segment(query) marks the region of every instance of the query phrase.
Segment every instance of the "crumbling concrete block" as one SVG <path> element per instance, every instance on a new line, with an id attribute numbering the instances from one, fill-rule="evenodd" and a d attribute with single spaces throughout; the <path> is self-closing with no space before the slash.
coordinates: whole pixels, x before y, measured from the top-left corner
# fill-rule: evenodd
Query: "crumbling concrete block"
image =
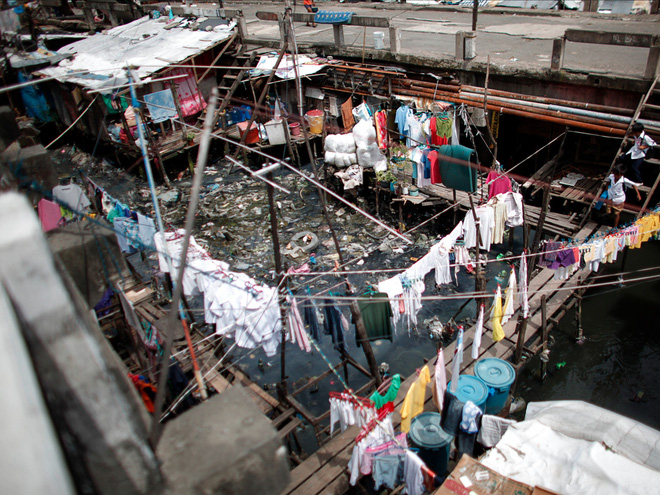
<path id="1" fill-rule="evenodd" d="M 157 460 L 147 440 L 144 409 L 116 357 L 102 337 L 98 326 L 91 327 L 70 295 L 70 285 L 66 286 L 57 270 L 33 209 L 24 197 L 15 192 L 0 195 L 0 282 L 4 287 L 18 316 L 54 424 L 58 432 L 77 486 L 86 488 L 80 491 L 109 495 L 155 495 L 162 492 L 163 486 Z"/>
<path id="2" fill-rule="evenodd" d="M 286 449 L 267 419 L 239 386 L 235 386 L 167 423 L 157 451 L 168 486 L 168 493 L 196 495 L 251 495 L 259 493 L 278 494 L 287 486 L 289 474 L 286 458 Z"/>

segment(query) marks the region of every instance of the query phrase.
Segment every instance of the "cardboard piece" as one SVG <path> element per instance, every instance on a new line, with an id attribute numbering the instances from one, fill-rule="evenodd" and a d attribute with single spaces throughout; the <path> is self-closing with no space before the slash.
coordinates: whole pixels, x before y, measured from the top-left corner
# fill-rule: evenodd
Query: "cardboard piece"
<path id="1" fill-rule="evenodd" d="M 440 488 L 433 495 L 469 495 L 473 494 L 484 495 L 552 495 L 552 492 L 534 491 L 534 487 L 510 479 L 484 466 L 467 455 L 464 455 Z"/>

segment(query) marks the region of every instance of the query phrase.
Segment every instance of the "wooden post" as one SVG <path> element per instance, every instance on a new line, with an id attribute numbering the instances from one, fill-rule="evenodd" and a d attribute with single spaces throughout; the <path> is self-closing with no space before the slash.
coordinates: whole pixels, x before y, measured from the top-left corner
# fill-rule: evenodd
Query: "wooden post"
<path id="1" fill-rule="evenodd" d="M 286 335 L 284 326 L 286 319 L 286 313 L 282 305 L 282 291 L 286 288 L 281 284 L 284 276 L 281 258 L 280 245 L 278 231 L 277 215 L 275 207 L 274 196 L 274 189 L 272 185 L 273 177 L 272 173 L 268 173 L 267 178 L 269 182 L 266 183 L 268 198 L 270 216 L 271 236 L 273 244 L 275 268 L 277 273 L 278 287 L 280 287 L 280 307 L 282 324 L 281 337 L 281 346 L 280 361 L 281 379 L 277 389 L 280 400 L 283 400 L 287 393 L 286 357 Z"/>
<path id="2" fill-rule="evenodd" d="M 473 32 L 477 30 L 477 24 L 478 12 L 479 2 L 478 0 L 474 0 L 473 6 L 472 19 L 472 30 Z"/>
<path id="3" fill-rule="evenodd" d="M 476 259 L 475 264 L 475 292 L 485 294 L 486 290 L 486 280 L 484 276 L 485 271 L 480 268 L 480 246 L 481 242 L 480 225 L 480 221 L 476 214 L 473 202 L 472 194 L 469 194 L 470 205 L 476 229 L 477 237 L 476 235 L 477 240 L 475 248 L 475 255 Z M 477 304 L 477 312 L 484 297 L 476 297 L 475 300 Z"/>
<path id="4" fill-rule="evenodd" d="M 367 334 L 357 301 L 352 301 L 350 305 L 353 320 L 356 327 L 356 336 L 360 341 L 371 372 L 378 387 L 382 382 L 382 378 L 379 373 L 377 364 L 370 343 L 367 339 Z M 342 253 L 336 234 L 329 217 L 325 195 L 321 188 L 317 187 L 325 219 L 330 231 L 338 258 L 340 265 L 344 265 Z M 319 176 L 309 140 L 308 130 L 303 124 L 302 131 L 306 147 L 311 164 L 314 177 L 318 182 Z M 297 57 L 295 57 L 293 66 L 294 68 L 295 81 L 298 95 L 302 95 L 301 83 L 297 65 Z M 347 277 L 345 278 L 347 295 L 353 294 L 353 289 Z M 302 117 L 302 101 L 299 101 L 299 112 Z M 291 34 L 294 35 L 292 27 Z M 286 20 L 290 22 L 288 16 Z"/>
<path id="5" fill-rule="evenodd" d="M 580 344 L 584 343 L 585 339 L 583 334 L 582 319 L 582 289 L 579 288 L 582 282 L 582 279 L 579 275 L 577 283 L 578 290 L 576 292 L 577 301 L 576 318 L 576 343 Z"/>
<path id="6" fill-rule="evenodd" d="M 176 84 L 173 80 L 170 84 L 170 89 L 173 95 L 173 97 L 178 116 L 182 123 L 184 120 L 184 116 L 181 109 L 177 91 L 176 88 Z M 187 133 L 185 125 L 181 124 L 182 138 L 185 142 Z"/>
<path id="7" fill-rule="evenodd" d="M 567 132 L 565 131 L 557 154 L 554 160 L 552 168 L 549 175 L 550 179 L 544 185 L 544 192 L 541 210 L 539 215 L 539 219 L 531 251 L 532 254 L 536 254 L 538 251 L 543 232 L 543 227 L 551 195 L 550 192 L 551 186 L 551 182 L 554 176 L 556 168 L 564 148 Z M 530 273 L 534 270 L 537 262 L 537 256 L 532 256 L 529 261 L 528 268 Z"/>
<path id="8" fill-rule="evenodd" d="M 543 295 L 541 299 L 542 323 L 542 338 L 543 344 L 541 358 L 541 380 L 545 379 L 547 372 L 547 364 L 549 360 L 548 339 L 547 311 L 546 300 L 546 295 Z"/>
<path id="9" fill-rule="evenodd" d="M 456 194 L 456 189 L 452 187 L 452 197 L 453 205 L 454 205 L 452 209 L 453 211 L 453 224 L 456 225 L 457 223 L 458 206 Z"/>
<path id="10" fill-rule="evenodd" d="M 518 336 L 516 346 L 515 356 L 514 363 L 519 365 L 521 358 L 525 340 L 526 329 L 528 322 L 528 318 L 522 318 L 522 315 L 518 322 L 518 330 L 517 328 Z"/>

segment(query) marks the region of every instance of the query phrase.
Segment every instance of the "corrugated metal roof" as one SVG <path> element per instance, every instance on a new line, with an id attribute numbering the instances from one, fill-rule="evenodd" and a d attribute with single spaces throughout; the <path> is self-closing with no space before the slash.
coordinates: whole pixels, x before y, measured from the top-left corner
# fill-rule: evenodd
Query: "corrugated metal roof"
<path id="1" fill-rule="evenodd" d="M 203 52 L 231 35 L 235 22 L 231 23 L 227 26 L 217 26 L 210 31 L 195 31 L 180 25 L 184 18 L 176 17 L 169 23 L 167 18 L 151 19 L 147 16 L 127 24 L 116 27 L 75 43 L 66 46 L 57 51 L 60 55 L 74 54 L 74 59 L 61 62 L 58 66 L 38 71 L 43 75 L 53 77 L 61 81 L 71 82 L 90 89 L 99 89 L 124 84 L 127 80 L 125 69 L 128 64 L 138 67 L 137 74 L 142 78 L 146 78 L 169 65 L 178 63 L 193 55 Z M 69 74 L 86 70 L 91 74 L 71 76 Z"/>

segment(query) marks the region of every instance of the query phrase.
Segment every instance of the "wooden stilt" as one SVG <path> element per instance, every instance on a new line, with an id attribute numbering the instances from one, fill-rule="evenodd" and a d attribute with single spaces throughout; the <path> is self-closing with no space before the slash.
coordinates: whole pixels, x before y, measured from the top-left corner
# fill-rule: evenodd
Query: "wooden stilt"
<path id="1" fill-rule="evenodd" d="M 540 373 L 541 381 L 545 379 L 547 372 L 547 364 L 549 360 L 548 337 L 547 312 L 546 300 L 546 296 L 544 294 L 541 300 L 542 322 L 542 353 L 540 358 L 541 360 L 541 375 Z"/>
<path id="2" fill-rule="evenodd" d="M 583 290 L 579 288 L 582 282 L 582 278 L 578 276 L 577 285 L 578 288 L 576 292 L 577 303 L 576 316 L 576 342 L 579 344 L 583 344 L 585 339 L 583 334 L 582 319 L 582 296 Z"/>

